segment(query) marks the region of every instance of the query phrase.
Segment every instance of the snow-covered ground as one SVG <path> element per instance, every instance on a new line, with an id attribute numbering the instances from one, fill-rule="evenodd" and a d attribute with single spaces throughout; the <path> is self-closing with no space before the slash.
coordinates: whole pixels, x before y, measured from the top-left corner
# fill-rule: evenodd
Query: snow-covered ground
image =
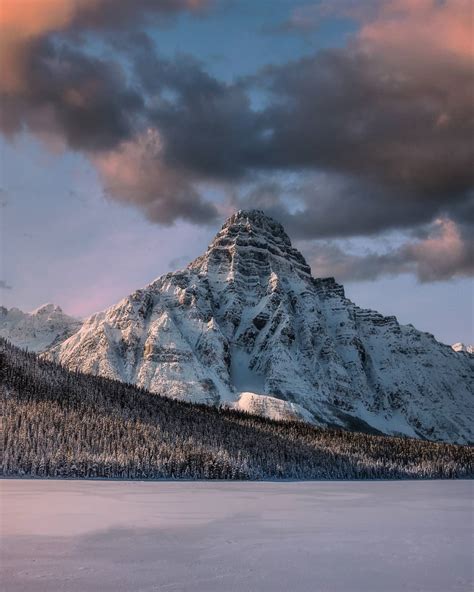
<path id="1" fill-rule="evenodd" d="M 467 591 L 472 589 L 473 481 L 378 482 L 136 482 L 3 480 L 1 486 L 1 561 L 3 589 L 12 592 L 70 591 L 257 592 L 338 592 Z"/>

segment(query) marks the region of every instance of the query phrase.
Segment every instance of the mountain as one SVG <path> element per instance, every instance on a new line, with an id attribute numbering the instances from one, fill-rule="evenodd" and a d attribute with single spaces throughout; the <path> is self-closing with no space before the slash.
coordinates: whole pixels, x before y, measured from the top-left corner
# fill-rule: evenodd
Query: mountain
<path id="1" fill-rule="evenodd" d="M 451 346 L 454 351 L 457 352 L 465 352 L 469 354 L 474 354 L 474 345 L 466 345 L 461 342 L 457 342 L 459 343 L 456 343 Z"/>
<path id="2" fill-rule="evenodd" d="M 158 396 L 132 385 L 90 375 L 69 372 L 64 367 L 39 359 L 36 355 L 19 349 L 0 338 L 0 393 L 3 421 L 1 474 L 19 476 L 105 478 L 269 479 L 287 478 L 294 479 L 463 478 L 473 476 L 472 449 L 468 447 L 318 428 L 302 422 L 278 422 L 225 409 L 188 403 Z"/>
<path id="3" fill-rule="evenodd" d="M 152 392 L 187 401 L 228 406 L 278 419 L 299 418 L 320 425 L 338 426 L 459 443 L 474 442 L 474 360 L 438 343 L 433 336 L 399 324 L 395 318 L 359 308 L 344 296 L 344 288 L 331 278 L 315 279 L 303 256 L 293 247 L 282 226 L 261 211 L 239 211 L 228 219 L 203 255 L 181 271 L 166 274 L 105 311 L 89 317 L 74 335 L 48 350 L 46 356 L 69 368 L 135 384 Z"/>
<path id="4" fill-rule="evenodd" d="M 52 304 L 46 304 L 30 313 L 26 313 L 17 308 L 8 309 L 2 306 L 0 308 L 0 335 L 19 347 L 35 352 L 41 352 L 72 335 L 81 326 L 81 321 L 65 314 L 60 307 Z"/>

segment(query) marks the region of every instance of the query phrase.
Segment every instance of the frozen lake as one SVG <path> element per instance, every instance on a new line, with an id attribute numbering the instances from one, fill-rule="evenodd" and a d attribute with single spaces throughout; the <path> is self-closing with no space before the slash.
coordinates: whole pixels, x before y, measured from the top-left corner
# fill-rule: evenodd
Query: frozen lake
<path id="1" fill-rule="evenodd" d="M 384 482 L 309 482 L 287 483 L 263 482 L 140 482 L 5 480 L 1 481 L 1 562 L 3 589 L 12 592 L 158 591 L 171 592 L 300 592 L 383 592 L 451 592 L 472 590 L 473 578 L 473 481 Z"/>

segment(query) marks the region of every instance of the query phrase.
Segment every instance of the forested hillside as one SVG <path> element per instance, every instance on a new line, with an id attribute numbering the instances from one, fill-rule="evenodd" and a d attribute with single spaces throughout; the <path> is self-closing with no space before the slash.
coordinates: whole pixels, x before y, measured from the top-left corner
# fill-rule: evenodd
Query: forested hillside
<path id="1" fill-rule="evenodd" d="M 0 361 L 3 426 L 3 475 L 55 477 L 159 479 L 166 478 L 219 479 L 361 479 L 394 478 L 457 478 L 473 476 L 473 449 L 468 447 L 427 442 L 414 439 L 377 436 L 338 430 L 324 430 L 299 422 L 277 422 L 232 411 L 181 402 L 151 393 L 137 387 L 103 378 L 68 371 L 56 364 L 40 360 L 33 354 L 22 351 L 2 339 L 0 343 Z"/>

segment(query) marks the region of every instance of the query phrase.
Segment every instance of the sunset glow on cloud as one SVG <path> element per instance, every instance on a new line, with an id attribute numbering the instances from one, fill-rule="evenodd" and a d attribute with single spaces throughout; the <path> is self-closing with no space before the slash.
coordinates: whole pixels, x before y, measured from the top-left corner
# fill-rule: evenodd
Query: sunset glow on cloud
<path id="1" fill-rule="evenodd" d="M 462 59 L 473 59 L 472 22 L 472 3 L 468 0 L 450 0 L 442 3 L 437 0 L 390 0 L 380 3 L 380 9 L 376 14 L 374 19 L 363 25 L 359 35 L 362 40 L 380 48 L 384 48 L 388 51 L 401 51 L 413 54 L 420 52 L 433 56 L 437 51 Z"/>

